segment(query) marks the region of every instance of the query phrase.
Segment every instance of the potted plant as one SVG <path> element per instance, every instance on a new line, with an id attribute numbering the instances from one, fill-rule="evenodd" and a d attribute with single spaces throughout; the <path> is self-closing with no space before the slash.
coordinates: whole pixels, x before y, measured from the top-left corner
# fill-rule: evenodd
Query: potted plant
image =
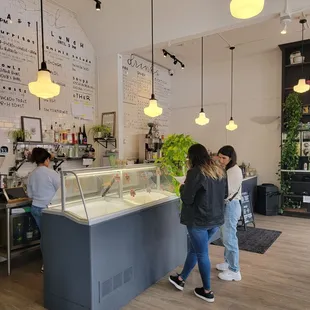
<path id="1" fill-rule="evenodd" d="M 159 163 L 161 169 L 165 174 L 173 177 L 182 176 L 186 176 L 187 164 L 187 156 L 189 147 L 196 143 L 191 136 L 182 134 L 174 134 L 167 137 L 164 141 L 162 149 L 163 157 L 157 160 L 157 163 Z M 179 182 L 172 178 L 172 182 L 174 186 L 175 193 L 179 196 Z"/>
<path id="2" fill-rule="evenodd" d="M 111 131 L 109 127 L 105 125 L 94 125 L 89 129 L 89 133 L 92 134 L 94 139 L 99 138 L 106 138 L 110 135 Z"/>
<path id="3" fill-rule="evenodd" d="M 26 138 L 26 140 L 27 140 L 31 139 L 32 136 L 30 132 L 29 131 L 25 131 L 21 129 L 17 129 L 9 131 L 8 136 L 16 142 L 24 142 Z"/>

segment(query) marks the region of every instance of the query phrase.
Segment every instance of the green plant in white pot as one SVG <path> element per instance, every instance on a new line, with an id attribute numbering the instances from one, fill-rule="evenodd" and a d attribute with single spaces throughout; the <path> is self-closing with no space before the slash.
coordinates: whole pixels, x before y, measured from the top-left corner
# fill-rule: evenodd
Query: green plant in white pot
<path id="1" fill-rule="evenodd" d="M 21 129 L 17 129 L 9 131 L 8 135 L 9 137 L 10 138 L 14 140 L 14 142 L 24 142 L 26 140 L 30 140 L 32 136 L 30 132 L 29 131 L 25 131 Z"/>
<path id="2" fill-rule="evenodd" d="M 111 131 L 109 127 L 105 125 L 93 125 L 89 130 L 89 134 L 92 134 L 94 139 L 97 138 L 106 138 L 110 136 Z"/>

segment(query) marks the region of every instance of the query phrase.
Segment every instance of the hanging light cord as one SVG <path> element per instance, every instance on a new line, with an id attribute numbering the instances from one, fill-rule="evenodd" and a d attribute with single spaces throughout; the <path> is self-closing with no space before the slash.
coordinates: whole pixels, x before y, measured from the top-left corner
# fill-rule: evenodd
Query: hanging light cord
<path id="1" fill-rule="evenodd" d="M 233 90 L 233 81 L 234 65 L 234 51 L 235 47 L 230 47 L 231 53 L 231 120 L 233 117 L 233 93 L 234 95 Z"/>
<path id="2" fill-rule="evenodd" d="M 45 58 L 44 47 L 45 46 L 44 41 L 44 33 L 43 18 L 43 0 L 40 1 L 41 5 L 41 27 L 42 43 L 42 62 L 45 62 Z"/>
<path id="3" fill-rule="evenodd" d="M 153 0 L 151 0 L 151 32 L 152 50 L 152 96 L 154 96 L 154 5 Z"/>
<path id="4" fill-rule="evenodd" d="M 303 19 L 300 21 L 302 25 L 302 75 L 304 71 L 304 62 L 303 58 L 304 54 L 304 36 L 305 24 L 306 20 L 304 19 Z"/>
<path id="5" fill-rule="evenodd" d="M 204 75 L 203 77 L 204 72 L 203 67 L 204 69 L 204 40 L 202 36 L 201 43 L 201 112 L 203 112 L 204 95 L 204 90 L 203 92 L 204 84 Z"/>

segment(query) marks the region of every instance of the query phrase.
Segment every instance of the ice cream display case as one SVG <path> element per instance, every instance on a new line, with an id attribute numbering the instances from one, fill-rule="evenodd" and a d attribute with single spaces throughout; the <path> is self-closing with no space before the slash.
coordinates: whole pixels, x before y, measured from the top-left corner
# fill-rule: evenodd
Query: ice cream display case
<path id="1" fill-rule="evenodd" d="M 60 212 L 67 217 L 82 224 L 90 225 L 129 213 L 139 209 L 149 207 L 155 204 L 178 198 L 174 194 L 174 188 L 171 183 L 171 178 L 163 174 L 161 170 L 155 165 L 134 165 L 134 166 L 114 169 L 96 168 L 65 171 L 61 171 L 61 187 L 53 200 L 52 205 L 46 212 Z"/>

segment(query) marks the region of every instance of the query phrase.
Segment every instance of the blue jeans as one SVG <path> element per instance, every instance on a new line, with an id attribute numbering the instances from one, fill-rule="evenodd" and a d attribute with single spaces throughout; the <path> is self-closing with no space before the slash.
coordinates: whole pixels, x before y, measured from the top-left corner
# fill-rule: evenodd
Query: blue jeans
<path id="1" fill-rule="evenodd" d="M 241 216 L 241 206 L 239 200 L 233 200 L 227 203 L 225 207 L 225 222 L 221 229 L 221 237 L 223 244 L 225 248 L 224 254 L 225 262 L 229 265 L 229 269 L 234 272 L 240 271 L 239 260 L 239 250 L 237 234 L 237 225 L 239 220 Z"/>
<path id="2" fill-rule="evenodd" d="M 217 232 L 218 228 L 206 229 L 208 228 L 191 227 L 187 227 L 189 239 L 190 242 L 187 257 L 184 266 L 183 270 L 180 275 L 184 281 L 187 279 L 190 273 L 197 263 L 198 262 L 199 271 L 202 279 L 204 290 L 211 290 L 211 282 L 210 278 L 211 270 L 211 266 L 209 256 L 209 249 L 208 251 L 209 243 L 209 239 Z"/>
<path id="3" fill-rule="evenodd" d="M 41 236 L 41 240 L 42 238 L 41 224 L 42 212 L 43 208 L 35 207 L 37 206 L 32 205 L 31 208 L 31 213 L 39 229 Z M 42 246 L 42 240 L 41 243 L 40 243 L 42 255 L 43 255 Z"/>

